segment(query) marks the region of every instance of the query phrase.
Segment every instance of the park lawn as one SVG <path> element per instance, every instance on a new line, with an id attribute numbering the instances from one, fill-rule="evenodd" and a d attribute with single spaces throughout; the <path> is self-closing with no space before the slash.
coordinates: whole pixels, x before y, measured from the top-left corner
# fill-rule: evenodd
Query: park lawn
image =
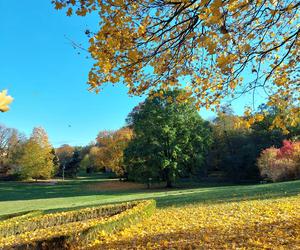
<path id="1" fill-rule="evenodd" d="M 141 199 L 156 199 L 158 208 L 162 208 L 172 206 L 183 206 L 187 204 L 202 203 L 218 203 L 234 201 L 264 199 L 294 196 L 300 193 L 300 181 L 296 181 L 268 184 L 244 185 L 218 185 L 210 186 L 204 183 L 184 188 L 185 187 L 171 189 L 157 188 L 148 190 L 144 185 L 120 182 L 117 180 L 108 179 L 100 175 L 96 175 L 91 177 L 79 178 L 75 180 L 68 180 L 64 182 L 59 181 L 56 185 L 36 183 L 4 182 L 0 182 L 0 215 L 4 215 L 14 213 L 33 210 L 45 210 L 49 212 L 56 210 L 62 210 L 104 204 Z"/>

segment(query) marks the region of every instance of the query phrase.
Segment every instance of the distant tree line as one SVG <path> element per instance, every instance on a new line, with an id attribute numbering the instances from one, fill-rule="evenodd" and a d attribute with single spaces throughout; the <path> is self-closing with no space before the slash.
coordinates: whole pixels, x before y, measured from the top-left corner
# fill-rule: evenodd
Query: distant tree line
<path id="1" fill-rule="evenodd" d="M 165 181 L 168 187 L 172 186 L 178 178 L 219 179 L 232 182 L 257 181 L 261 179 L 257 160 L 263 150 L 270 147 L 280 147 L 284 139 L 296 140 L 300 130 L 299 125 L 295 127 L 289 127 L 290 134 L 284 134 L 280 129 L 270 129 L 278 111 L 274 108 L 262 105 L 256 115 L 257 118 L 263 113 L 265 119 L 258 119 L 249 127 L 242 122 L 248 117 L 241 117 L 234 114 L 230 106 L 224 106 L 214 119 L 208 122 L 202 119 L 195 107 L 193 98 L 188 98 L 184 103 L 180 98 L 184 95 L 184 91 L 176 89 L 172 91 L 161 91 L 152 95 L 133 109 L 129 114 L 126 120 L 126 126 L 116 131 L 101 131 L 96 138 L 96 142 L 82 148 L 83 152 L 80 166 L 88 172 L 111 171 L 120 177 L 129 180 L 143 182 L 158 182 Z"/>
<path id="2" fill-rule="evenodd" d="M 300 126 L 289 127 L 290 134 L 285 134 L 280 130 L 270 128 L 277 116 L 276 108 L 262 105 L 256 115 L 256 121 L 250 126 L 243 122 L 247 117 L 236 116 L 229 106 L 224 106 L 213 120 L 207 122 L 201 118 L 198 111 L 195 107 L 195 99 L 189 98 L 181 99 L 185 94 L 184 90 L 176 89 L 165 91 L 161 90 L 151 95 L 143 102 L 138 105 L 128 114 L 125 127 L 115 131 L 100 131 L 95 141 L 86 146 L 76 147 L 65 145 L 55 149 L 50 145 L 45 131 L 41 128 L 35 128 L 30 138 L 26 138 L 16 130 L 0 126 L 0 172 L 2 177 L 25 179 L 45 179 L 55 176 L 76 177 L 80 171 L 88 173 L 99 172 L 111 172 L 122 179 L 147 183 L 152 182 L 165 182 L 167 187 L 172 187 L 178 179 L 185 178 L 221 180 L 239 183 L 245 181 L 257 181 L 264 177 L 262 170 L 266 172 L 267 167 L 259 168 L 258 159 L 264 150 L 271 147 L 281 148 L 283 140 L 299 141 Z M 297 173 L 297 163 L 294 159 L 295 170 Z M 297 174 L 291 175 L 280 173 L 285 176 L 298 176 Z M 269 166 L 268 170 L 269 176 L 271 171 Z M 283 170 L 287 168 L 281 164 Z M 264 119 L 258 119 L 261 115 Z"/>
<path id="3" fill-rule="evenodd" d="M 49 142 L 46 131 L 40 127 L 34 128 L 30 138 L 27 138 L 15 129 L 8 128 L 3 125 L 0 125 L 0 178 L 7 179 L 48 179 L 54 175 L 58 167 L 58 161 L 54 149 Z"/>

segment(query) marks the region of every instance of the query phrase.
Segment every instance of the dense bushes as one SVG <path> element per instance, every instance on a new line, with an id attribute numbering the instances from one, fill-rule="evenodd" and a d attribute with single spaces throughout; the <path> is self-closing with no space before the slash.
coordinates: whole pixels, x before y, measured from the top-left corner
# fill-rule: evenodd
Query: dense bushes
<path id="1" fill-rule="evenodd" d="M 81 210 L 65 212 L 37 217 L 28 220 L 23 223 L 16 222 L 3 225 L 0 231 L 2 237 L 0 240 L 0 249 L 68 249 L 84 247 L 98 236 L 100 231 L 110 233 L 128 226 L 132 223 L 136 222 L 151 214 L 155 208 L 155 201 L 149 200 L 147 201 L 132 202 L 114 205 L 109 205 L 101 207 L 81 209 Z"/>
<path id="2" fill-rule="evenodd" d="M 282 147 L 278 149 L 274 147 L 268 148 L 262 151 L 257 163 L 262 177 L 272 180 L 273 182 L 286 180 L 290 180 L 300 178 L 300 142 L 291 142 L 284 139 Z"/>

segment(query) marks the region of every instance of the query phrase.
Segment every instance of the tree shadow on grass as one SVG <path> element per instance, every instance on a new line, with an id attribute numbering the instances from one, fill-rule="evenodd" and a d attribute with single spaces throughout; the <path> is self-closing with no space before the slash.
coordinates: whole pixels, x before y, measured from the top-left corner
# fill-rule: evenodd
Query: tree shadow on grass
<path id="1" fill-rule="evenodd" d="M 300 180 L 295 182 L 288 182 L 272 184 L 239 186 L 232 186 L 205 188 L 176 190 L 162 191 L 141 193 L 140 195 L 131 195 L 125 196 L 120 194 L 114 198 L 110 199 L 106 202 L 102 204 L 111 204 L 133 200 L 150 199 L 155 199 L 157 203 L 157 208 L 165 208 L 170 206 L 174 206 L 178 207 L 190 204 L 204 203 L 208 203 L 210 204 L 215 203 L 234 202 L 248 200 L 268 199 L 286 197 L 294 196 L 300 193 Z M 71 210 L 87 207 L 99 206 L 102 203 L 88 205 L 71 207 L 67 208 L 51 209 L 47 210 L 46 213 L 53 212 Z"/>
<path id="2" fill-rule="evenodd" d="M 156 197 L 157 206 L 161 208 L 171 206 L 181 206 L 189 204 L 200 203 L 212 203 L 229 202 L 246 200 L 267 199 L 285 197 L 293 196 L 299 194 L 300 194 L 300 181 L 295 181 L 293 182 L 287 182 L 272 184 L 255 185 L 235 186 L 228 186 L 224 187 L 210 188 L 203 190 L 200 189 L 176 195 L 168 195 L 161 197 Z"/>
<path id="3" fill-rule="evenodd" d="M 70 205 L 72 210 L 81 207 L 94 206 L 102 204 L 115 203 L 133 200 L 146 199 L 155 199 L 159 208 L 171 206 L 181 206 L 193 203 L 213 203 L 259 199 L 266 199 L 270 198 L 292 196 L 300 193 L 300 181 L 285 182 L 272 184 L 246 185 L 232 186 L 208 186 L 211 184 L 200 183 L 198 188 L 154 189 L 144 189 L 146 188 L 123 190 L 92 190 L 87 188 L 88 185 L 98 184 L 100 179 L 95 179 L 87 182 L 75 181 L 69 181 L 55 185 L 45 186 L 37 186 L 33 184 L 28 184 L 13 182 L 8 183 L 0 182 L 0 201 L 32 200 L 37 199 L 66 198 L 76 199 L 82 197 L 84 200 L 83 206 Z M 75 202 L 79 205 L 80 202 Z M 62 207 L 67 205 L 65 203 Z"/>

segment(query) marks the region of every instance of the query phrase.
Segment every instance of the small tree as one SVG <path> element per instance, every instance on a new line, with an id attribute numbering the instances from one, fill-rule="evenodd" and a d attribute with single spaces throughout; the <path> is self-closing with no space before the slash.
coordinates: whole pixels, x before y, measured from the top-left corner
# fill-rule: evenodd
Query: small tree
<path id="1" fill-rule="evenodd" d="M 98 133 L 97 142 L 99 146 L 98 151 L 98 155 L 100 163 L 104 167 L 109 169 L 114 172 L 118 176 L 122 176 L 125 174 L 124 157 L 124 151 L 131 139 L 133 134 L 131 129 L 126 127 L 116 131 L 102 132 Z"/>
<path id="2" fill-rule="evenodd" d="M 44 152 L 43 148 L 36 142 L 34 140 L 30 139 L 25 143 L 23 147 L 21 156 L 19 160 L 18 159 L 18 163 L 20 167 L 20 175 L 22 179 L 25 179 L 32 178 L 36 180 L 40 178 L 43 179 L 48 179 L 52 176 L 53 170 L 53 164 L 51 155 Z"/>
<path id="3" fill-rule="evenodd" d="M 42 128 L 34 128 L 32 134 L 30 138 L 23 146 L 20 154 L 20 158 L 16 161 L 20 167 L 20 174 L 23 179 L 32 178 L 36 179 L 36 180 L 40 178 L 44 179 L 48 179 L 52 176 L 54 172 L 54 168 L 53 161 L 54 156 L 52 153 L 52 148 L 48 140 L 47 132 Z"/>
<path id="4" fill-rule="evenodd" d="M 74 148 L 72 146 L 65 144 L 56 149 L 56 154 L 59 160 L 59 166 L 58 175 L 61 176 L 62 176 L 63 168 L 65 168 L 69 161 L 71 161 L 74 152 Z"/>

